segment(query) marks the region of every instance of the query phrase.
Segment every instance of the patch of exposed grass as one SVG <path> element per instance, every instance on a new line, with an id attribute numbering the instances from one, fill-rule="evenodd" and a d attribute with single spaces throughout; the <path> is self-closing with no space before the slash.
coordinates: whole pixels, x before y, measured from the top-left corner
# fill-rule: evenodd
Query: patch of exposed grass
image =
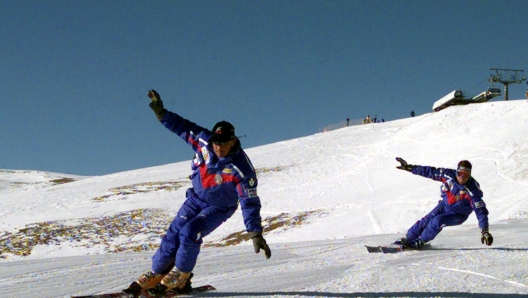
<path id="1" fill-rule="evenodd" d="M 94 198 L 93 200 L 96 201 L 101 202 L 110 200 L 110 198 L 117 199 L 115 196 L 123 196 L 141 193 L 148 193 L 148 192 L 164 190 L 169 191 L 173 191 L 185 186 L 189 183 L 186 181 L 167 181 L 165 182 L 151 182 L 135 184 L 125 186 L 117 187 L 109 189 L 109 194 Z"/>
<path id="2" fill-rule="evenodd" d="M 115 215 L 96 218 L 87 218 L 81 219 L 79 224 L 68 224 L 64 221 L 53 221 L 30 224 L 14 233 L 5 232 L 0 237 L 0 257 L 6 258 L 9 254 L 21 256 L 29 256 L 36 245 L 57 245 L 69 243 L 73 246 L 90 248 L 97 245 L 107 253 L 136 252 L 156 250 L 162 238 L 175 215 L 160 209 L 140 209 L 131 211 L 119 213 Z M 295 215 L 284 213 L 263 219 L 263 232 L 267 233 L 277 230 L 285 230 L 297 227 L 305 223 L 309 217 L 323 213 L 319 210 L 313 211 L 301 212 Z M 204 247 L 219 247 L 236 245 L 249 239 L 248 233 L 244 230 L 230 234 L 224 238 L 215 242 L 205 242 Z"/>
<path id="3" fill-rule="evenodd" d="M 63 184 L 72 182 L 76 181 L 75 179 L 71 178 L 62 178 L 58 179 L 50 180 L 51 183 L 56 185 L 57 184 Z"/>
<path id="4" fill-rule="evenodd" d="M 310 211 L 301 212 L 296 215 L 292 215 L 288 213 L 282 213 L 278 215 L 272 217 L 268 217 L 262 220 L 263 234 L 279 229 L 286 230 L 297 227 L 303 224 L 307 221 L 310 216 L 321 213 L 321 210 L 316 210 Z M 242 230 L 231 234 L 221 240 L 217 243 L 205 243 L 204 246 L 216 247 L 237 245 L 238 244 L 249 240 L 249 234 L 244 230 Z"/>
<path id="5" fill-rule="evenodd" d="M 63 221 L 53 221 L 30 224 L 15 233 L 5 233 L 0 238 L 1 255 L 10 254 L 28 256 L 36 245 L 58 245 L 62 243 L 69 242 L 77 246 L 90 247 L 94 245 L 102 245 L 107 252 L 125 252 L 150 250 L 164 233 L 172 216 L 158 209 L 139 209 L 99 218 L 83 218 L 80 224 L 70 225 Z M 141 243 L 131 240 L 124 244 L 117 244 L 114 240 L 118 237 L 126 237 L 131 238 L 139 235 L 143 235 Z"/>
<path id="6" fill-rule="evenodd" d="M 73 224 L 66 221 L 50 221 L 30 224 L 14 233 L 4 232 L 0 237 L 0 257 L 5 258 L 9 255 L 29 256 L 36 245 L 57 245 L 69 243 L 73 246 L 90 248 L 97 245 L 103 251 L 109 253 L 150 251 L 158 248 L 160 241 L 174 217 L 174 213 L 159 209 L 138 209 L 103 217 L 79 219 L 80 224 Z M 99 202 L 122 199 L 129 195 L 162 190 L 173 191 L 185 186 L 190 182 L 183 181 L 151 182 L 128 185 L 109 189 L 109 194 L 92 199 Z M 267 233 L 278 230 L 285 230 L 297 227 L 305 223 L 312 216 L 324 213 L 320 210 L 301 212 L 296 214 L 284 213 L 262 219 L 263 233 Z M 214 242 L 205 242 L 203 246 L 216 247 L 236 245 L 249 239 L 249 235 L 244 229 L 233 233 L 224 238 Z M 262 168 L 256 171 L 263 173 L 282 170 L 288 167 L 277 167 L 273 168 Z M 49 181 L 55 184 L 68 183 L 76 180 L 69 178 L 62 178 Z"/>
<path id="7" fill-rule="evenodd" d="M 292 166 L 275 166 L 277 167 L 259 168 L 255 169 L 255 171 L 257 175 L 267 173 L 273 172 L 277 172 L 282 171 Z"/>

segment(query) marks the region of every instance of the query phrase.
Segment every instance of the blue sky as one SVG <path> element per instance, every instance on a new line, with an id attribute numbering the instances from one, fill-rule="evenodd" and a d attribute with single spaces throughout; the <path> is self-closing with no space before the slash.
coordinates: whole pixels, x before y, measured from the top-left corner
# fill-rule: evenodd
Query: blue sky
<path id="1" fill-rule="evenodd" d="M 157 89 L 167 109 L 208 128 L 221 120 L 232 121 L 245 149 L 317 133 L 325 126 L 349 119 L 359 119 L 371 114 L 387 121 L 409 117 L 412 109 L 418 115 L 431 112 L 433 102 L 456 88 L 476 94 L 489 87 L 490 68 L 513 68 L 528 71 L 527 1 L 21 1 L 1 0 L 0 5 L 0 103 L 0 169 L 38 170 L 83 175 L 100 175 L 187 160 L 194 154 L 190 148 L 158 123 L 149 107 L 148 89 Z M 528 85 L 510 85 L 509 100 L 523 98 Z"/>

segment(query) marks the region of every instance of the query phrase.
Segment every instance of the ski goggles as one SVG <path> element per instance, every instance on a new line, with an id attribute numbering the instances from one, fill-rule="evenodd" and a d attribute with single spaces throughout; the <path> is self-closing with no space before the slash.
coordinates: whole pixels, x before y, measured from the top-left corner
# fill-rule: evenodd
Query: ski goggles
<path id="1" fill-rule="evenodd" d="M 463 166 L 459 167 L 458 166 L 457 172 L 457 176 L 461 177 L 462 178 L 467 178 L 469 177 L 471 173 L 471 169 L 466 167 L 461 167 Z"/>
<path id="2" fill-rule="evenodd" d="M 217 146 L 226 146 L 230 141 L 223 142 L 213 141 L 212 143 Z"/>

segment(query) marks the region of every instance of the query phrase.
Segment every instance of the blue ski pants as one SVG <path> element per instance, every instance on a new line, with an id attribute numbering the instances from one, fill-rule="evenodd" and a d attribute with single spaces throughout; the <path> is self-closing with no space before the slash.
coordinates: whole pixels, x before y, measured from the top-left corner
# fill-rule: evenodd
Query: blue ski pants
<path id="1" fill-rule="evenodd" d="M 428 242 L 434 239 L 441 231 L 445 226 L 453 226 L 460 225 L 468 219 L 468 215 L 463 214 L 459 214 L 452 212 L 446 212 L 445 207 L 442 201 L 439 201 L 439 203 L 434 209 L 421 219 L 414 224 L 407 232 L 406 236 L 408 240 L 419 238 L 424 242 Z"/>
<path id="2" fill-rule="evenodd" d="M 181 272 L 191 272 L 196 264 L 201 245 L 203 243 L 202 238 L 208 235 L 233 215 L 238 206 L 228 208 L 213 206 L 192 195 L 188 190 L 186 200 L 179 210 L 162 240 L 160 246 L 152 258 L 152 270 L 157 273 L 167 274 L 175 265 Z"/>

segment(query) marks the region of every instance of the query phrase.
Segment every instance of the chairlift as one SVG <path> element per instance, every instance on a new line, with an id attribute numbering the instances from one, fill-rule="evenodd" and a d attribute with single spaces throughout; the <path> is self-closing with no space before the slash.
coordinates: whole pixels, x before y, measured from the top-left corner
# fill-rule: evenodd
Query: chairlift
<path id="1" fill-rule="evenodd" d="M 502 90 L 501 88 L 496 82 L 492 81 L 491 81 L 485 93 L 493 98 L 494 97 L 500 96 L 502 94 Z"/>
<path id="2" fill-rule="evenodd" d="M 500 88 L 494 87 L 488 87 L 487 92 L 487 94 L 493 97 L 500 96 L 502 92 Z"/>

